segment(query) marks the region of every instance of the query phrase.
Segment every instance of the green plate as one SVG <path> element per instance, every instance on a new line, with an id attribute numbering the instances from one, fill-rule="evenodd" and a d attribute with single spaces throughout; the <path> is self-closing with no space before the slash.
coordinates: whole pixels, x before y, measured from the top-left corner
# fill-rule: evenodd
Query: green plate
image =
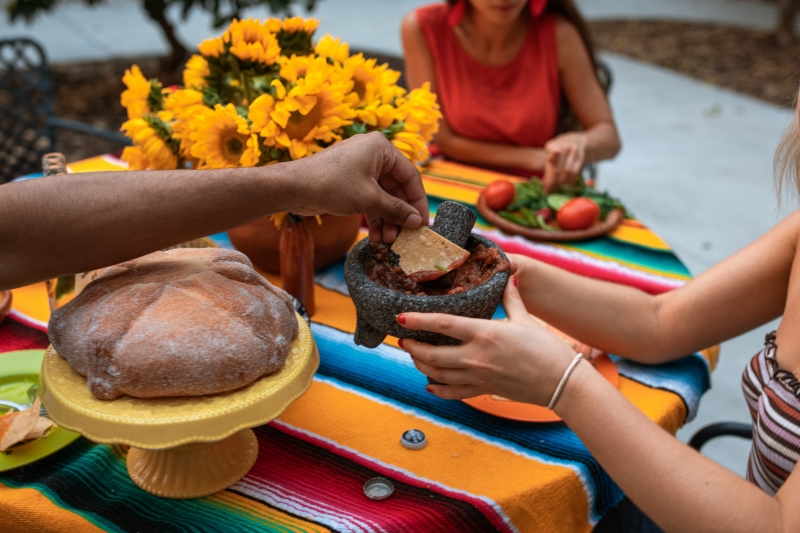
<path id="1" fill-rule="evenodd" d="M 0 353 L 0 398 L 24 404 L 28 403 L 27 390 L 33 385 L 37 383 L 45 350 L 24 350 L 20 351 Z M 54 427 L 47 436 L 13 448 L 8 453 L 0 452 L 0 472 L 26 465 L 50 455 L 70 444 L 78 438 L 81 434 L 59 427 Z M 5 413 L 6 407 L 0 406 L 0 414 Z"/>

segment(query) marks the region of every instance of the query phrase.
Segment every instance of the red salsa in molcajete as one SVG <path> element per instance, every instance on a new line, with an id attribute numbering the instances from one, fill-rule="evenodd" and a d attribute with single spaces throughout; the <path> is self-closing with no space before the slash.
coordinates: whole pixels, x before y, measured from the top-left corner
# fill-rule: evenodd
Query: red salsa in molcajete
<path id="1" fill-rule="evenodd" d="M 371 252 L 364 262 L 364 269 L 366 276 L 382 286 L 410 295 L 440 295 L 455 294 L 467 291 L 487 281 L 497 272 L 503 272 L 509 269 L 510 265 L 497 249 L 479 244 L 471 251 L 470 255 L 462 265 L 438 280 L 432 282 L 418 283 L 412 281 L 390 256 L 390 246 L 384 243 L 371 243 Z"/>

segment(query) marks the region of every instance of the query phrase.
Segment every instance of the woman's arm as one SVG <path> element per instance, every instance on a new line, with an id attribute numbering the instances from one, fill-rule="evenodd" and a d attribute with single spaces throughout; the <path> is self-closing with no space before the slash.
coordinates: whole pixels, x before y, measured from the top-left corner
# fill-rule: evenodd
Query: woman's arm
<path id="1" fill-rule="evenodd" d="M 529 170 L 531 173 L 545 169 L 545 150 L 541 148 L 533 148 L 478 141 L 458 135 L 451 130 L 445 118 L 440 123 L 440 128 L 434 142 L 444 154 L 460 161 L 498 167 L 508 167 Z M 405 16 L 401 28 L 401 35 L 405 54 L 406 82 L 410 90 L 421 86 L 426 82 L 430 82 L 432 92 L 437 93 L 437 86 L 432 58 L 417 20 L 416 14 L 412 11 Z"/>
<path id="2" fill-rule="evenodd" d="M 561 86 L 569 104 L 585 131 L 564 133 L 545 143 L 547 163 L 543 183 L 548 191 L 555 185 L 572 180 L 586 163 L 599 161 L 612 158 L 619 152 L 621 145 L 609 103 L 598 80 L 593 63 L 577 29 L 565 19 L 559 19 L 557 27 L 557 35 L 559 70 Z"/>
<path id="3" fill-rule="evenodd" d="M 773 499 L 762 490 L 680 442 L 649 419 L 615 389 L 586 362 L 581 362 L 569 378 L 555 409 L 624 492 L 641 510 L 667 532 L 743 532 L 784 533 L 800 531 L 800 473 L 794 471 Z"/>
<path id="4" fill-rule="evenodd" d="M 91 270 L 128 260 L 184 241 L 232 228 L 276 212 L 289 211 L 301 214 L 329 213 L 339 215 L 369 213 L 370 236 L 375 240 L 393 241 L 397 225 L 417 227 L 428 220 L 427 198 L 418 173 L 412 164 L 378 132 L 348 139 L 309 158 L 260 168 L 90 173 L 48 177 L 0 186 L 0 291 L 60 275 Z"/>
<path id="5" fill-rule="evenodd" d="M 800 530 L 800 473 L 793 473 L 774 498 L 681 443 L 646 417 L 613 387 L 587 361 L 580 361 L 568 380 L 554 408 L 626 494 L 651 518 L 667 532 L 743 532 L 786 533 Z M 512 278 L 506 289 L 503 302 L 509 317 L 507 322 L 474 319 L 440 314 L 403 313 L 397 321 L 410 329 L 441 333 L 462 340 L 461 346 L 433 346 L 405 338 L 400 346 L 410 353 L 417 368 L 435 380 L 450 385 L 429 385 L 427 390 L 444 399 L 462 399 L 484 394 L 496 394 L 513 400 L 547 406 L 575 353 L 569 346 L 555 338 L 529 316 Z"/>
<path id="6" fill-rule="evenodd" d="M 530 312 L 570 335 L 592 346 L 644 362 L 657 363 L 674 359 L 731 338 L 780 316 L 784 309 L 790 273 L 800 232 L 800 212 L 795 212 L 759 239 L 676 290 L 653 296 L 633 288 L 576 275 L 522 256 L 512 256 L 518 267 L 517 274 L 523 299 Z"/>

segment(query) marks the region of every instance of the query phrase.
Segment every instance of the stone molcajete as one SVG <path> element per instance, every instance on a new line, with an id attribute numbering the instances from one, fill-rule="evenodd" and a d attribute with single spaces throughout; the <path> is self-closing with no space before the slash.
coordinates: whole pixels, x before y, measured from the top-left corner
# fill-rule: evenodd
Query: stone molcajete
<path id="1" fill-rule="evenodd" d="M 406 312 L 433 312 L 488 319 L 492 316 L 501 299 L 511 270 L 498 271 L 487 281 L 464 292 L 440 295 L 421 295 L 405 294 L 380 285 L 365 275 L 364 262 L 370 254 L 370 242 L 366 237 L 353 248 L 345 263 L 345 280 L 357 311 L 357 323 L 354 343 L 371 348 L 377 347 L 388 334 L 402 338 L 410 338 L 435 345 L 458 345 L 461 341 L 442 335 L 429 332 L 406 329 L 396 322 L 396 315 Z M 470 208 L 454 202 L 443 202 L 439 208 L 432 229 L 455 244 L 472 252 L 479 244 L 498 249 L 503 258 L 507 259 L 498 246 L 488 239 L 470 233 L 477 217 Z"/>

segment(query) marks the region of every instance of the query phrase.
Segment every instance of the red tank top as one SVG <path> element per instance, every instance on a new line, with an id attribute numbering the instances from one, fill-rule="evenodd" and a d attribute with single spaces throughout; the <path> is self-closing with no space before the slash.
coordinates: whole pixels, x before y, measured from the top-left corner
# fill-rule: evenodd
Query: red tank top
<path id="1" fill-rule="evenodd" d="M 476 140 L 528 147 L 541 147 L 555 136 L 561 96 L 556 35 L 557 16 L 547 15 L 531 20 L 523 47 L 512 61 L 505 65 L 497 67 L 488 66 L 471 57 L 461 46 L 453 30 L 446 21 L 448 9 L 445 4 L 433 4 L 416 10 L 417 18 L 433 60 L 438 96 L 444 117 L 452 130 L 459 135 Z"/>

